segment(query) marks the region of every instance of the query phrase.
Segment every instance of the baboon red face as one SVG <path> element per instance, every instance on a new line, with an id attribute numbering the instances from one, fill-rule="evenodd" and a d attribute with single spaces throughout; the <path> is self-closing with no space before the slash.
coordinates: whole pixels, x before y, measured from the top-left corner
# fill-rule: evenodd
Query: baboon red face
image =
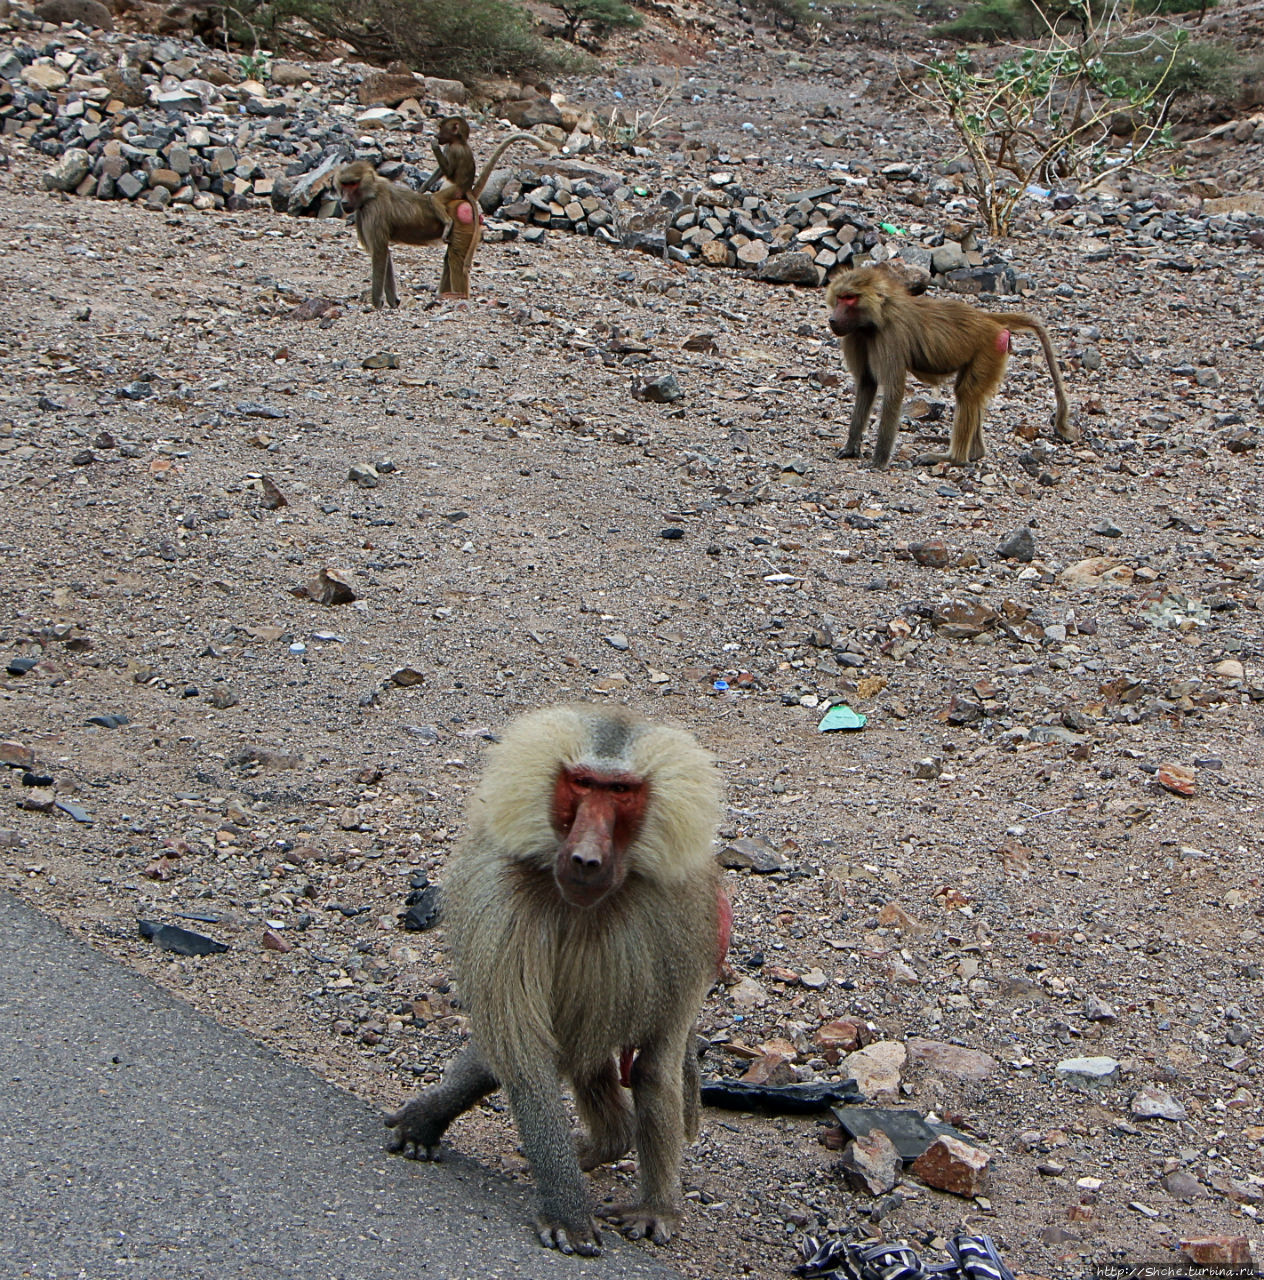
<path id="1" fill-rule="evenodd" d="M 553 796 L 552 821 L 560 840 L 554 873 L 560 895 L 572 906 L 592 907 L 621 885 L 626 874 L 625 853 L 639 831 L 646 811 L 648 788 L 644 780 L 626 771 L 604 772 L 583 766 L 560 770 Z"/>
<path id="2" fill-rule="evenodd" d="M 829 327 L 838 336 L 843 336 L 854 331 L 861 326 L 858 309 L 858 299 L 855 294 L 841 293 L 835 296 L 829 319 Z"/>

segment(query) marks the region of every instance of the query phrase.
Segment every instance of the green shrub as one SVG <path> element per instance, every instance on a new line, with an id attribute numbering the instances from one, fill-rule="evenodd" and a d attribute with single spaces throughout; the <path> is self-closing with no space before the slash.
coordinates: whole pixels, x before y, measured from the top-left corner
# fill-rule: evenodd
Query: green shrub
<path id="1" fill-rule="evenodd" d="M 1030 15 L 1026 6 L 1017 0 L 982 0 L 979 4 L 972 5 L 950 21 L 936 25 L 932 30 L 933 36 L 966 41 L 991 42 L 1014 39 L 1030 33 Z"/>
<path id="2" fill-rule="evenodd" d="M 541 75 L 575 67 L 575 57 L 558 44 L 544 39 L 535 31 L 531 18 L 515 0 L 236 0 L 222 7 L 230 38 L 248 47 L 303 47 L 312 31 L 347 42 L 366 60 L 381 65 L 397 60 L 422 73 L 467 81 L 488 74 Z"/>
<path id="3" fill-rule="evenodd" d="M 1069 21 L 1078 26 L 1095 25 L 1104 12 L 1111 7 L 1110 0 L 1088 0 L 1087 4 L 1069 0 L 981 0 L 965 9 L 955 18 L 932 28 L 932 34 L 939 37 L 975 42 L 992 42 L 1025 39 L 1044 34 L 1049 28 L 1063 26 Z M 1136 15 L 1149 16 L 1197 12 L 1202 13 L 1215 6 L 1217 0 L 1136 0 L 1134 7 Z"/>
<path id="4" fill-rule="evenodd" d="M 1197 93 L 1206 93 L 1222 99 L 1236 96 L 1244 81 L 1248 65 L 1246 60 L 1231 44 L 1221 41 L 1186 41 L 1176 50 L 1161 41 L 1150 40 L 1142 48 L 1140 42 L 1112 50 L 1106 60 L 1112 71 L 1134 88 L 1154 88 L 1162 78 L 1163 91 L 1179 96 Z"/>
<path id="5" fill-rule="evenodd" d="M 564 38 L 572 41 L 576 40 L 582 27 L 587 26 L 595 39 L 600 40 L 616 27 L 639 27 L 643 20 L 622 0 L 553 0 L 565 19 Z"/>

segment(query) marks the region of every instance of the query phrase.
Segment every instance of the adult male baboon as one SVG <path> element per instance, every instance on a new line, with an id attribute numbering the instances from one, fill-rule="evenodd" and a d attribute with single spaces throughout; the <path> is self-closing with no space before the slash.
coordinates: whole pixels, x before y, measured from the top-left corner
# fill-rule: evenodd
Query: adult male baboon
<path id="1" fill-rule="evenodd" d="M 399 306 L 390 243 L 426 244 L 441 238 L 447 225 L 436 205 L 437 197 L 429 192 L 416 191 L 381 178 L 367 161 L 359 160 L 344 166 L 338 173 L 337 182 L 344 209 L 354 213 L 358 238 L 371 257 L 371 301 L 374 308 Z M 514 133 L 500 143 L 473 182 L 468 199 L 457 203 L 440 291 L 468 298 L 470 269 L 473 255 L 481 236 L 481 215 L 476 204 L 495 166 L 507 148 L 518 142 L 528 142 L 549 153 L 554 148 L 529 133 Z"/>
<path id="2" fill-rule="evenodd" d="M 985 407 L 1001 383 L 1010 349 L 1010 329 L 1034 331 L 1041 344 L 1052 377 L 1057 407 L 1054 419 L 1055 434 L 1066 441 L 1079 438 L 1068 422 L 1068 406 L 1056 356 L 1046 328 L 1026 312 L 986 313 L 958 299 L 932 299 L 913 295 L 885 264 L 845 270 L 833 276 L 826 294 L 831 330 L 841 337 L 845 360 L 856 381 L 856 398 L 843 457 L 859 456 L 863 433 L 879 386 L 884 393 L 872 463 L 876 468 L 886 467 L 893 452 L 908 373 L 925 383 L 935 384 L 955 374 L 956 407 L 949 452 L 936 458 L 962 464 L 983 458 L 982 420 Z"/>
<path id="3" fill-rule="evenodd" d="M 471 810 L 469 829 L 443 880 L 445 916 L 456 957 L 459 991 L 470 1018 L 471 1044 L 434 1085 L 385 1120 L 395 1132 L 388 1146 L 433 1159 L 448 1123 L 498 1086 L 506 1090 L 539 1194 L 538 1236 L 546 1246 L 592 1256 L 601 1248 L 580 1172 L 638 1149 L 641 1202 L 616 1214 L 631 1235 L 667 1243 L 679 1215 L 679 1170 L 684 1140 L 697 1135 L 700 1077 L 692 1043 L 694 1022 L 727 945 L 731 915 L 712 849 L 720 792 L 713 762 L 688 733 L 647 722 L 617 707 L 563 706 L 528 714 L 511 724 L 492 752 Z M 587 1134 L 577 1155 L 563 1104 L 561 1078 L 569 1079 Z M 619 1063 L 635 1104 L 626 1102 Z"/>

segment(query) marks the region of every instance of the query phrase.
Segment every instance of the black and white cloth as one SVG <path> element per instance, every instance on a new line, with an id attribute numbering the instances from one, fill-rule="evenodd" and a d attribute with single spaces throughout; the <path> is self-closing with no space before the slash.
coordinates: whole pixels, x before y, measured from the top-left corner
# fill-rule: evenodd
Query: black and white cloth
<path id="1" fill-rule="evenodd" d="M 991 1238 L 958 1233 L 947 1243 L 952 1262 L 937 1264 L 925 1264 L 907 1243 L 855 1238 L 854 1234 L 823 1241 L 811 1236 L 805 1238 L 801 1246 L 805 1261 L 794 1269 L 795 1274 L 809 1280 L 1015 1280 L 1013 1273 L 1001 1258 Z"/>

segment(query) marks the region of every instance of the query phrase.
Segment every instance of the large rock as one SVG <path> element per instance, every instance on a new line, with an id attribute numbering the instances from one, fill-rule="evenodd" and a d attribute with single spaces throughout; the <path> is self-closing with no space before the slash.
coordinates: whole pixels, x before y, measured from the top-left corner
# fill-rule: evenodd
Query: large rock
<path id="1" fill-rule="evenodd" d="M 68 82 L 67 74 L 50 62 L 37 62 L 25 67 L 20 75 L 22 80 L 28 87 L 54 92 L 65 87 Z"/>
<path id="2" fill-rule="evenodd" d="M 930 1187 L 966 1197 L 977 1196 L 983 1188 L 986 1170 L 990 1159 L 989 1154 L 959 1139 L 943 1134 L 911 1165 L 911 1172 Z"/>
<path id="3" fill-rule="evenodd" d="M 859 1136 L 846 1146 L 839 1162 L 839 1168 L 848 1184 L 853 1190 L 876 1196 L 885 1195 L 895 1188 L 902 1172 L 903 1162 L 894 1144 L 883 1130 L 876 1128 L 867 1134 Z"/>
<path id="4" fill-rule="evenodd" d="M 309 69 L 300 64 L 279 60 L 271 63 L 269 70 L 269 78 L 274 85 L 285 87 L 292 87 L 300 85 L 312 79 Z"/>
<path id="5" fill-rule="evenodd" d="M 91 167 L 91 158 L 88 152 L 81 148 L 69 148 L 62 155 L 54 166 L 43 175 L 43 184 L 46 189 L 67 192 L 74 191 L 88 174 Z"/>
<path id="6" fill-rule="evenodd" d="M 114 29 L 113 19 L 109 9 L 97 0 L 46 0 L 35 7 L 35 13 L 44 21 L 54 23 L 67 23 L 80 22 L 87 26 L 109 31 Z"/>
<path id="7" fill-rule="evenodd" d="M 145 106 L 148 102 L 147 86 L 139 70 L 131 65 L 120 68 L 108 67 L 102 73 L 102 77 L 112 96 L 122 102 L 125 107 L 134 108 Z"/>
<path id="8" fill-rule="evenodd" d="M 516 127 L 523 130 L 529 130 L 538 125 L 552 125 L 560 128 L 563 124 L 561 112 L 549 98 L 538 97 L 511 102 L 501 103 L 497 109 L 500 115 Z"/>
<path id="9" fill-rule="evenodd" d="M 1259 215 L 1264 215 L 1264 191 L 1246 191 L 1239 194 L 1203 200 L 1203 212 L 1208 215 L 1241 213 Z"/>
<path id="10" fill-rule="evenodd" d="M 759 269 L 757 274 L 759 279 L 775 283 L 779 283 L 818 286 L 824 281 L 825 273 L 815 262 L 811 255 L 804 251 L 791 251 L 770 257 Z"/>
<path id="11" fill-rule="evenodd" d="M 296 216 L 306 212 L 318 199 L 329 183 L 332 174 L 341 162 L 338 155 L 334 154 L 329 156 L 314 169 L 300 177 L 278 197 L 279 182 L 273 193 L 273 207 L 278 208 L 278 198 L 284 200 L 284 211 Z"/>
<path id="12" fill-rule="evenodd" d="M 435 77 L 425 76 L 423 80 L 426 97 L 431 97 L 443 102 L 462 104 L 468 100 L 468 91 L 465 85 L 459 81 Z"/>
<path id="13" fill-rule="evenodd" d="M 1078 1057 L 1060 1061 L 1056 1067 L 1057 1075 L 1077 1088 L 1089 1090 L 1117 1082 L 1119 1078 L 1120 1064 L 1117 1060 L 1104 1056 Z"/>
<path id="14" fill-rule="evenodd" d="M 868 1100 L 878 1102 L 898 1099 L 901 1072 L 907 1057 L 905 1046 L 897 1041 L 882 1041 L 871 1044 L 848 1055 L 841 1064 L 844 1071 L 855 1080 L 858 1087 Z"/>
<path id="15" fill-rule="evenodd" d="M 982 1081 L 993 1075 L 998 1068 L 997 1060 L 987 1053 L 933 1040 L 910 1036 L 907 1042 L 910 1063 L 924 1066 L 939 1075 L 952 1076 L 964 1081 Z"/>
<path id="16" fill-rule="evenodd" d="M 394 108 L 407 99 L 425 95 L 425 82 L 410 72 L 382 72 L 366 77 L 357 91 L 358 102 L 366 106 L 380 105 Z"/>

